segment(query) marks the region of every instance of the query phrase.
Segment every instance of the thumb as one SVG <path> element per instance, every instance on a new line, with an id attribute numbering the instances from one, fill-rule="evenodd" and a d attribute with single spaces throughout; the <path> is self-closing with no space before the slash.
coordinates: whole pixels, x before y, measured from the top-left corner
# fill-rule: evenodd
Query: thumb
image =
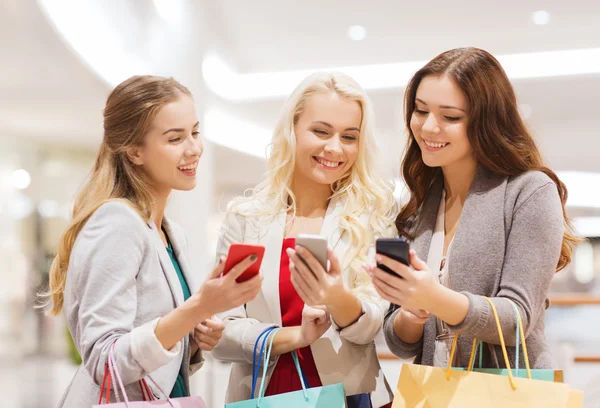
<path id="1" fill-rule="evenodd" d="M 337 275 L 341 274 L 341 265 L 338 258 L 332 250 L 328 248 L 328 258 L 330 262 L 329 274 L 332 275 Z"/>
<path id="2" fill-rule="evenodd" d="M 411 249 L 409 255 L 410 253 L 410 261 L 411 265 L 416 271 L 420 271 L 428 269 L 427 268 L 427 264 L 418 257 L 415 250 Z"/>

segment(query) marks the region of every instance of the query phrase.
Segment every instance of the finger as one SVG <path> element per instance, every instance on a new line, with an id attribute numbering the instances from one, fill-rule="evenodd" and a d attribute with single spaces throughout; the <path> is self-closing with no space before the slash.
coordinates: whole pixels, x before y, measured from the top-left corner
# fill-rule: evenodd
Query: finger
<path id="1" fill-rule="evenodd" d="M 301 246 L 296 246 L 296 255 L 303 261 L 318 280 L 322 280 L 326 272 L 323 267 L 310 251 L 305 248 Z M 297 261 L 294 262 L 298 263 Z"/>
<path id="2" fill-rule="evenodd" d="M 225 261 L 224 263 L 225 257 L 220 257 L 219 263 L 213 270 L 209 276 L 207 280 L 214 279 L 219 277 L 222 275 L 225 263 Z"/>
<path id="3" fill-rule="evenodd" d="M 409 285 L 407 281 L 400 277 L 392 275 L 386 272 L 379 268 L 375 268 L 372 278 L 376 278 L 383 282 L 388 286 L 392 288 L 404 291 L 408 290 Z"/>
<path id="4" fill-rule="evenodd" d="M 262 282 L 263 278 L 261 274 L 258 274 L 243 282 L 236 283 L 235 288 L 240 291 L 244 292 L 248 290 L 253 290 L 262 285 Z M 246 270 L 242 270 L 242 274 L 244 271 Z"/>
<path id="5" fill-rule="evenodd" d="M 290 279 L 294 287 L 305 303 L 316 304 L 316 297 L 314 292 L 306 282 L 303 276 L 297 273 L 292 273 Z"/>
<path id="6" fill-rule="evenodd" d="M 427 264 L 418 257 L 415 250 L 411 249 L 409 253 L 410 261 L 411 265 L 415 270 L 419 271 L 428 270 L 428 268 Z"/>
<path id="7" fill-rule="evenodd" d="M 290 269 L 291 275 L 299 275 L 304 281 L 307 285 L 309 290 L 317 294 L 320 291 L 321 287 L 320 283 L 312 271 L 298 255 L 295 255 L 290 264 Z"/>
<path id="8" fill-rule="evenodd" d="M 336 275 L 342 274 L 341 273 L 341 265 L 339 261 L 339 259 L 332 250 L 328 248 L 328 258 L 330 262 L 329 274 Z"/>
<path id="9" fill-rule="evenodd" d="M 238 278 L 244 272 L 257 260 L 257 256 L 253 254 L 247 257 L 243 260 L 237 264 L 225 275 L 226 279 L 230 280 L 234 280 Z"/>
<path id="10" fill-rule="evenodd" d="M 223 331 L 225 327 L 224 323 L 219 319 L 215 317 L 206 320 L 204 324 L 201 326 L 210 328 L 213 331 Z"/>
<path id="11" fill-rule="evenodd" d="M 400 262 L 394 260 L 386 256 L 380 254 L 376 254 L 375 258 L 378 263 L 386 266 L 395 273 L 403 278 L 408 279 L 412 278 L 412 272 L 410 268 Z"/>
<path id="12" fill-rule="evenodd" d="M 376 288 L 383 298 L 395 304 L 401 304 L 404 298 L 403 292 L 396 289 L 388 285 L 376 276 L 373 279 L 373 283 Z"/>

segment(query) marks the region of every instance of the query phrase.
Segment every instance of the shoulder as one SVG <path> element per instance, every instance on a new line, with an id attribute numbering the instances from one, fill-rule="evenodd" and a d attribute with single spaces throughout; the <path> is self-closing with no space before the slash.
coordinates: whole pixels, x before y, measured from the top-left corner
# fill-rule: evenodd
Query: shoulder
<path id="1" fill-rule="evenodd" d="M 557 186 L 553 180 L 542 171 L 529 171 L 516 176 L 509 177 L 507 181 L 507 196 L 514 205 L 515 212 L 524 205 L 533 201 L 536 204 L 545 207 L 549 205 L 556 206 L 557 203 L 560 204 L 560 199 Z"/>
<path id="2" fill-rule="evenodd" d="M 100 238 L 113 237 L 117 237 L 121 239 L 137 240 L 136 237 L 142 240 L 148 235 L 150 228 L 147 223 L 137 211 L 130 205 L 120 200 L 112 200 L 101 205 L 90 217 L 84 226 L 80 234 L 85 237 L 92 238 L 96 237 Z"/>

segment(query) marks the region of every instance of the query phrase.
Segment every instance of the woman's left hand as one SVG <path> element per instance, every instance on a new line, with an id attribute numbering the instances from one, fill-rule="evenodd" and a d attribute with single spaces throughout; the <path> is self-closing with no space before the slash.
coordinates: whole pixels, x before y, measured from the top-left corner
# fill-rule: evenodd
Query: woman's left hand
<path id="1" fill-rule="evenodd" d="M 304 303 L 310 306 L 322 305 L 329 306 L 334 305 L 341 294 L 344 294 L 346 290 L 343 284 L 341 266 L 339 261 L 334 252 L 328 249 L 329 271 L 326 271 L 310 251 L 300 246 L 295 250 L 290 248 L 286 250 L 290 260 L 291 282 Z"/>
<path id="2" fill-rule="evenodd" d="M 223 331 L 225 327 L 224 323 L 219 319 L 214 316 L 213 317 L 197 325 L 192 334 L 192 342 L 191 349 L 193 356 L 198 349 L 205 351 L 211 351 L 218 343 L 222 337 Z"/>
<path id="3" fill-rule="evenodd" d="M 412 268 L 390 258 L 379 254 L 376 255 L 376 261 L 394 271 L 394 275 L 388 273 L 376 267 L 370 267 L 369 273 L 371 274 L 374 286 L 382 298 L 392 303 L 406 308 L 412 310 L 431 310 L 437 296 L 437 292 L 441 285 L 434 276 L 425 262 L 418 258 L 415 251 L 411 249 L 410 254 L 410 261 Z"/>

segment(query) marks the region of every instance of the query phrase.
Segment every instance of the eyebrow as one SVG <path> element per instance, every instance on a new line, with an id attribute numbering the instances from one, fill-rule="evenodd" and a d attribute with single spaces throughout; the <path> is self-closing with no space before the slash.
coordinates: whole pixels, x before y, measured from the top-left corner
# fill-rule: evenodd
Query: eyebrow
<path id="1" fill-rule="evenodd" d="M 440 108 L 443 109 L 454 109 L 466 112 L 464 109 L 454 106 L 450 105 L 441 105 Z M 418 98 L 415 98 L 415 101 L 419 102 L 425 105 L 427 105 L 427 103 L 422 100 Z"/>
<path id="2" fill-rule="evenodd" d="M 318 123 L 330 128 L 332 128 L 334 127 L 330 124 L 326 122 L 322 121 L 314 121 L 313 124 Z M 356 127 L 349 127 L 351 128 L 346 128 L 345 131 L 356 131 L 360 132 L 360 129 Z"/>
<path id="3" fill-rule="evenodd" d="M 186 130 L 182 128 L 171 128 L 164 132 L 163 135 L 164 135 L 170 132 L 182 132 Z M 198 123 L 197 121 L 192 128 L 196 128 L 199 124 L 199 120 Z"/>

